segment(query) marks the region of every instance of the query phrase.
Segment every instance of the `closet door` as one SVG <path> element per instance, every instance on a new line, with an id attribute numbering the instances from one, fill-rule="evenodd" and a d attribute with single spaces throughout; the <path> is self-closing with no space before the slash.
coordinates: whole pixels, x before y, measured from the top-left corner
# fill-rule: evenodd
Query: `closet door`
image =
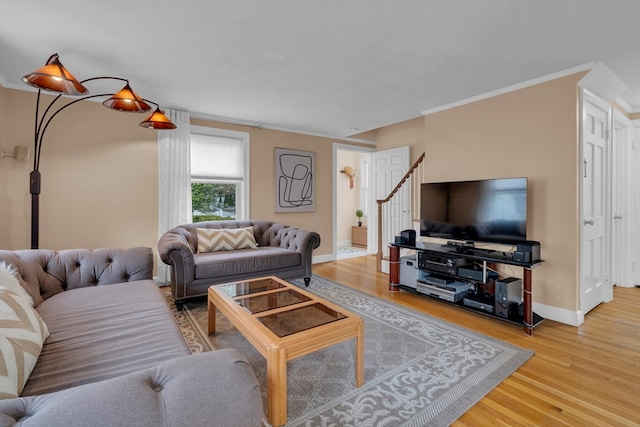
<path id="1" fill-rule="evenodd" d="M 599 100 L 585 92 L 582 110 L 582 147 L 583 157 L 582 180 L 582 274 L 580 288 L 580 310 L 584 315 L 601 303 L 611 298 L 611 286 L 609 282 L 610 268 L 609 250 L 610 240 L 609 224 L 610 200 L 610 182 L 608 178 L 609 168 L 609 140 L 610 107 Z"/>

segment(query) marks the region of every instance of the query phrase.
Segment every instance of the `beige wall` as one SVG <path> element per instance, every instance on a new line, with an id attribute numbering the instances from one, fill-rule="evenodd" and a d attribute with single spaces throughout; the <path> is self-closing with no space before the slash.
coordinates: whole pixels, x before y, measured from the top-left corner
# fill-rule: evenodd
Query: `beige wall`
<path id="1" fill-rule="evenodd" d="M 40 248 L 60 249 L 84 247 L 89 248 L 112 246 L 155 246 L 157 230 L 157 153 L 156 132 L 138 126 L 144 115 L 119 113 L 92 102 L 82 102 L 63 111 L 51 123 L 44 138 L 40 169 L 42 176 L 42 192 L 40 196 Z M 2 194 L 1 248 L 21 249 L 30 247 L 30 212 L 31 206 L 28 179 L 33 160 L 21 162 L 6 157 L 2 162 L 3 187 Z M 2 89 L 5 126 L 1 143 L 4 150 L 12 150 L 14 145 L 33 146 L 34 113 L 36 93 Z M 47 101 L 53 98 L 45 96 Z"/>
<path id="2" fill-rule="evenodd" d="M 355 214 L 356 210 L 363 209 L 360 202 L 361 194 L 360 190 L 363 173 L 360 169 L 360 160 L 368 155 L 360 152 L 339 150 L 337 154 L 337 164 L 336 177 L 337 191 L 336 198 L 337 202 L 336 211 L 337 216 L 336 227 L 336 239 L 338 243 L 343 242 L 350 241 L 352 226 L 356 226 L 358 220 Z M 344 166 L 350 166 L 357 171 L 353 181 L 354 185 L 352 190 L 349 187 L 349 180 L 347 176 L 339 172 Z M 363 226 L 367 224 L 367 219 L 363 218 Z"/>
<path id="3" fill-rule="evenodd" d="M 584 73 L 580 73 L 566 77 L 380 129 L 377 133 L 378 150 L 382 150 L 404 145 L 411 145 L 413 161 L 417 159 L 422 152 L 426 153 L 423 181 L 441 181 L 525 176 L 529 178 L 528 219 L 528 239 L 541 241 L 542 255 L 546 262 L 534 271 L 534 302 L 574 311 L 578 309 L 579 234 L 578 153 L 578 82 Z"/>
<path id="4" fill-rule="evenodd" d="M 378 139 L 378 150 L 410 145 L 413 163 L 422 152 L 426 152 L 423 181 L 455 180 L 525 176 L 529 178 L 528 237 L 541 242 L 544 264 L 533 272 L 535 302 L 572 311 L 578 310 L 579 280 L 578 83 L 584 72 L 506 94 L 393 125 L 366 134 L 369 139 Z M 117 113 L 91 102 L 83 102 L 65 111 L 48 131 L 41 169 L 43 175 L 41 247 L 58 249 L 79 247 L 128 246 L 157 246 L 157 153 L 156 132 L 137 127 L 142 115 Z M 251 217 L 281 222 L 318 231 L 323 241 L 315 255 L 331 254 L 332 243 L 332 139 L 197 120 L 192 120 L 194 125 L 218 127 L 251 133 Z M 273 188 L 275 146 L 315 151 L 317 165 L 316 212 L 299 214 L 275 214 Z M 0 160 L 0 248 L 25 249 L 29 244 L 29 211 L 28 176 L 32 162 L 18 162 L 10 158 Z M 14 145 L 32 146 L 34 93 L 0 88 L 0 143 L 4 151 L 12 151 Z"/>
<path id="5" fill-rule="evenodd" d="M 145 115 L 115 112 L 98 103 L 83 101 L 60 113 L 47 131 L 41 161 L 42 183 L 40 233 L 40 247 L 53 249 L 146 246 L 155 249 L 157 244 L 158 212 L 157 132 L 137 126 Z M 316 231 L 321 235 L 322 243 L 314 255 L 330 254 L 332 250 L 332 164 L 333 158 L 332 143 L 336 140 L 285 132 L 229 125 L 194 119 L 193 125 L 226 128 L 250 133 L 251 148 L 250 217 L 258 219 L 271 220 Z M 275 213 L 274 204 L 274 147 L 283 147 L 316 152 L 316 211 L 312 213 Z M 30 247 L 30 198 L 28 180 L 33 161 L 20 162 L 4 157 L 0 162 L 0 248 L 16 250 Z M 32 147 L 36 93 L 0 88 L 0 147 L 6 151 L 12 151 L 14 145 Z"/>
<path id="6" fill-rule="evenodd" d="M 332 172 L 333 154 L 333 143 L 339 140 L 300 134 L 219 123 L 196 119 L 192 119 L 192 125 L 215 127 L 250 133 L 251 158 L 250 163 L 250 218 L 274 221 L 318 232 L 321 237 L 321 246 L 314 252 L 314 256 L 331 254 L 333 246 L 333 227 L 332 223 L 333 207 L 333 176 Z M 305 150 L 316 152 L 316 211 L 307 213 L 275 213 L 274 179 L 275 169 L 273 161 L 275 147 Z"/>
<path id="7" fill-rule="evenodd" d="M 7 151 L 10 149 L 2 144 L 6 139 L 5 135 L 6 131 L 5 110 L 5 91 L 0 85 L 0 248 L 3 248 L 3 243 L 8 241 L 8 237 L 5 233 L 5 229 L 3 225 L 4 219 L 6 215 L 4 211 L 5 201 L 4 195 L 5 191 L 4 180 L 4 172 L 5 168 L 9 167 L 9 158 L 5 159 L 2 155 L 2 149 Z"/>

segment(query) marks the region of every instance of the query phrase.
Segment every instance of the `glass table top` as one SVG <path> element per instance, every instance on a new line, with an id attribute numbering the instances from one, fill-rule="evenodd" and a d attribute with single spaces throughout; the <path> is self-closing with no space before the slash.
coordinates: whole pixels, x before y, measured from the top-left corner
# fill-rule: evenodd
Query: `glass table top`
<path id="1" fill-rule="evenodd" d="M 280 338 L 343 319 L 348 318 L 348 315 L 335 310 L 312 297 L 306 295 L 294 287 L 283 283 L 272 278 L 265 278 L 221 285 L 216 285 L 217 290 L 231 298 L 264 325 L 273 333 Z M 277 312 L 268 313 L 273 310 Z"/>
<path id="2" fill-rule="evenodd" d="M 282 312 L 266 315 L 258 318 L 266 327 L 279 337 L 282 337 L 310 329 L 348 317 L 344 314 L 336 311 L 320 303 L 316 303 L 311 305 L 301 307 Z"/>
<path id="3" fill-rule="evenodd" d="M 251 313 L 258 313 L 304 302 L 312 300 L 310 298 L 292 289 L 284 289 L 277 292 L 260 295 L 251 296 L 237 299 L 236 302 L 247 309 Z"/>
<path id="4" fill-rule="evenodd" d="M 286 288 L 286 286 L 279 282 L 269 278 L 264 278 L 266 279 L 255 280 L 244 282 L 240 282 L 226 285 L 222 285 L 218 288 L 230 297 L 234 298 L 239 296 L 248 295 L 265 291 Z"/>

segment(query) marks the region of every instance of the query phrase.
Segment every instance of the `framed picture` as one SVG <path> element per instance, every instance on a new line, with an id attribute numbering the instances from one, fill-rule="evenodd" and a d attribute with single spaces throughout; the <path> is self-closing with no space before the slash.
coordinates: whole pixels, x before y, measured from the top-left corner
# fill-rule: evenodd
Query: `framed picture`
<path id="1" fill-rule="evenodd" d="M 304 151 L 281 148 L 275 148 L 275 164 L 276 212 L 315 212 L 315 152 Z"/>

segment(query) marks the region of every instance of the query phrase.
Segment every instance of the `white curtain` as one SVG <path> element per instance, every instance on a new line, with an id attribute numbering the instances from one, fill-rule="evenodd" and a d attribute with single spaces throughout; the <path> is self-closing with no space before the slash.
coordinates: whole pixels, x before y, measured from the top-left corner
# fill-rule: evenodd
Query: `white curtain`
<path id="1" fill-rule="evenodd" d="M 192 222 L 191 195 L 190 136 L 189 112 L 166 109 L 165 114 L 177 126 L 175 130 L 158 132 L 159 174 L 159 237 L 175 226 Z M 158 284 L 166 284 L 170 282 L 169 267 L 158 258 L 158 270 L 156 280 Z"/>

